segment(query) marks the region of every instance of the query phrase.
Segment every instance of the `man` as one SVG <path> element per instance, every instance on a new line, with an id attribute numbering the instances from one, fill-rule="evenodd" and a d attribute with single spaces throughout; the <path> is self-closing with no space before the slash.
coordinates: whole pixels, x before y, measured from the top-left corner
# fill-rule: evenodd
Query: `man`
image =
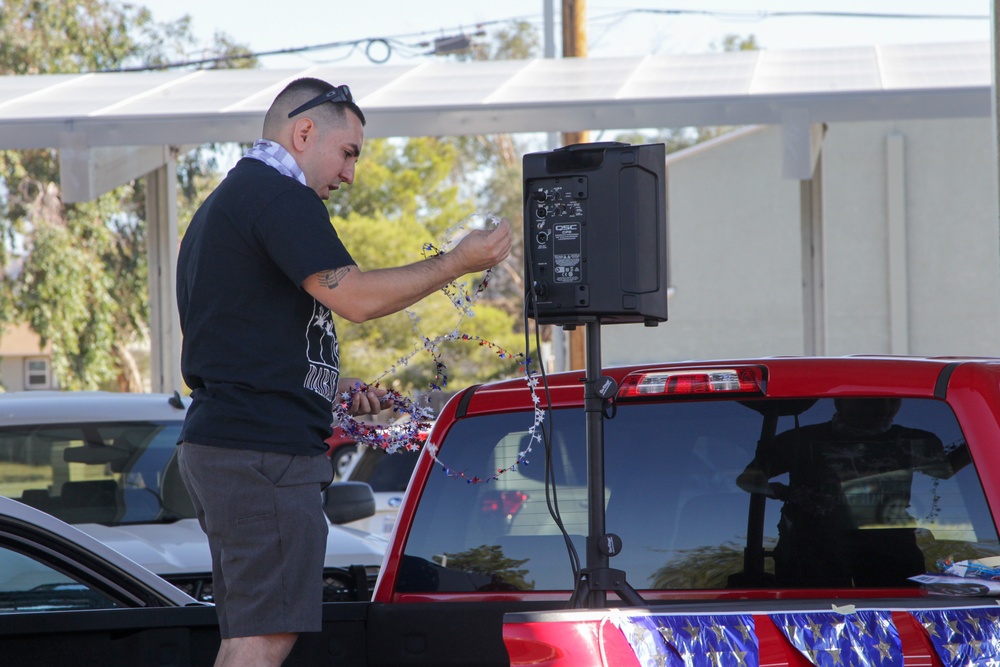
<path id="1" fill-rule="evenodd" d="M 335 232 L 323 201 L 343 184 L 352 184 L 363 143 L 365 118 L 347 88 L 308 78 L 294 81 L 277 95 L 265 117 L 262 136 L 196 212 L 181 245 L 178 262 L 177 295 L 183 334 L 182 373 L 193 394 L 179 445 L 179 464 L 212 550 L 214 595 L 223 639 L 215 665 L 281 665 L 300 632 L 320 631 L 323 564 L 327 531 L 320 491 L 333 479 L 324 441 L 331 433 L 332 402 L 347 383 L 339 378 L 339 352 L 331 312 L 357 323 L 400 311 L 465 274 L 486 270 L 504 260 L 511 249 L 511 233 L 506 220 L 491 231 L 472 231 L 449 253 L 402 267 L 364 271 L 357 266 Z M 378 413 L 383 390 L 355 394 L 353 414 Z"/>

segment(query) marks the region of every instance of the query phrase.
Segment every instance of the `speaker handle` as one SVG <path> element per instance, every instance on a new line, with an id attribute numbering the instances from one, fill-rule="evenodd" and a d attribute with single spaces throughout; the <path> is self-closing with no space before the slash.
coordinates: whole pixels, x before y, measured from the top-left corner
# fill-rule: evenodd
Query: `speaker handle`
<path id="1" fill-rule="evenodd" d="M 582 143 L 569 145 L 553 149 L 557 151 L 578 152 L 583 151 L 595 151 L 621 147 L 630 146 L 631 144 L 613 141 L 608 141 L 604 142 Z"/>

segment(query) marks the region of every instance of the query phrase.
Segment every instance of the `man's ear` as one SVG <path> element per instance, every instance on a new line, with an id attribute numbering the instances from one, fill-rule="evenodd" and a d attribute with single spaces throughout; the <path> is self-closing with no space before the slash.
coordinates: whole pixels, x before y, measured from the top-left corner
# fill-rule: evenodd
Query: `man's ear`
<path id="1" fill-rule="evenodd" d="M 292 139 L 293 147 L 298 151 L 303 151 L 308 143 L 314 139 L 316 128 L 314 122 L 308 116 L 300 119 L 296 120 L 292 128 Z"/>

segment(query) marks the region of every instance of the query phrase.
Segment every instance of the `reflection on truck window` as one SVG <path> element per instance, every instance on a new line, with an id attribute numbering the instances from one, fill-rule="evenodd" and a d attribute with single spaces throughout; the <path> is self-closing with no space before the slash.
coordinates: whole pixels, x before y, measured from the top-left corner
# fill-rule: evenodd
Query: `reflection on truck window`
<path id="1" fill-rule="evenodd" d="M 1000 544 L 964 439 L 950 408 L 940 400 L 906 399 L 889 405 L 890 423 L 865 426 L 862 417 L 846 414 L 831 398 L 805 401 L 753 400 L 622 404 L 615 419 L 604 422 L 607 530 L 622 537 L 621 553 L 611 560 L 611 567 L 626 570 L 629 584 L 638 589 L 830 588 L 896 587 L 914 585 L 906 578 L 924 571 L 935 572 L 937 561 L 1000 555 Z M 471 485 L 440 475 L 431 476 L 408 539 L 398 586 L 403 591 L 570 590 L 575 586 L 565 542 L 547 507 L 542 446 L 536 443 L 529 461 L 495 480 Z M 487 415 L 458 421 L 442 444 L 440 457 L 455 469 L 478 474 L 509 467 L 526 445 L 530 414 Z M 551 457 L 563 524 L 582 558 L 587 533 L 587 446 L 584 413 L 580 410 L 557 411 L 552 416 Z M 845 428 L 845 418 L 862 419 L 862 423 Z M 877 401 L 855 407 L 878 408 Z"/>
<path id="2" fill-rule="evenodd" d="M 799 425 L 762 441 L 754 458 L 736 481 L 744 490 L 773 497 L 782 503 L 778 541 L 773 554 L 777 586 L 800 587 L 906 585 L 908 577 L 925 573 L 924 556 L 917 543 L 920 532 L 912 491 L 915 476 L 922 475 L 938 480 L 950 479 L 969 462 L 965 444 L 955 444 L 948 449 L 935 433 L 894 422 L 903 401 L 896 398 L 834 399 L 835 411 L 829 421 L 805 426 Z M 939 538 L 952 529 L 943 525 L 938 529 Z M 931 520 L 930 512 L 924 512 L 926 520 Z"/>

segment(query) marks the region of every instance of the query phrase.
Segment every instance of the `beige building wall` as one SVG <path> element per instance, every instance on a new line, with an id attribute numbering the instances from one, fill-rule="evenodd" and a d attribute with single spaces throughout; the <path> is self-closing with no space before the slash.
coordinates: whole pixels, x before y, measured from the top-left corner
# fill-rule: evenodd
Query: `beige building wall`
<path id="1" fill-rule="evenodd" d="M 825 305 L 821 322 L 825 354 L 1000 355 L 1000 220 L 990 119 L 838 123 L 828 128 L 822 145 L 823 289 Z M 632 324 L 602 326 L 602 358 L 606 366 L 650 361 L 803 354 L 805 348 L 799 181 L 782 178 L 782 143 L 780 127 L 748 128 L 668 157 L 668 210 L 670 281 L 669 321 L 654 329 Z"/>
<path id="2" fill-rule="evenodd" d="M 1000 355 L 1000 230 L 993 136 L 989 119 L 840 124 L 830 127 L 824 147 L 824 214 L 826 219 L 827 325 L 829 354 L 898 352 L 925 355 Z M 889 265 L 886 259 L 902 245 L 906 288 L 894 294 L 890 287 Z M 894 205 L 887 200 L 887 183 L 900 170 L 888 159 L 892 151 L 901 152 L 903 193 Z M 903 233 L 889 231 L 887 210 L 901 209 Z M 906 313 L 894 330 L 890 323 L 890 313 Z"/>
<path id="3" fill-rule="evenodd" d="M 53 383 L 51 371 L 50 349 L 42 346 L 39 337 L 25 323 L 15 325 L 6 325 L 0 337 L 0 383 L 3 391 L 11 392 L 15 391 L 51 389 L 57 388 Z"/>

